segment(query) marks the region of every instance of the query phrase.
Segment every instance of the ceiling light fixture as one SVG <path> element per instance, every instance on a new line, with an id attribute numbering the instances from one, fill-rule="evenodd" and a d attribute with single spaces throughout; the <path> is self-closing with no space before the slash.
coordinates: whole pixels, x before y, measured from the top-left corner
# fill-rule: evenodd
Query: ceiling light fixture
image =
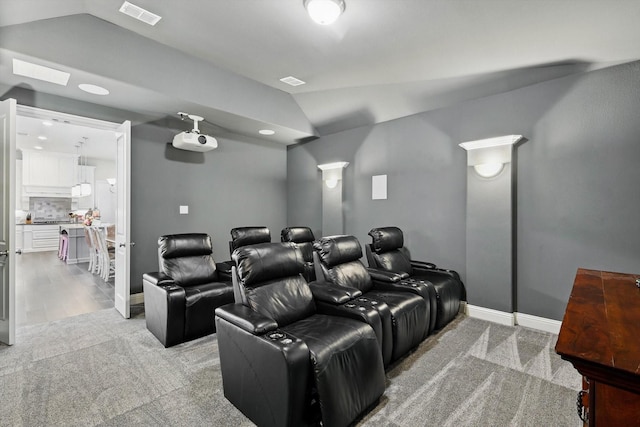
<path id="1" fill-rule="evenodd" d="M 96 95 L 107 95 L 110 93 L 107 89 L 100 86 L 95 85 L 91 84 L 79 84 L 78 87 L 82 90 L 88 93 Z"/>
<path id="2" fill-rule="evenodd" d="M 345 9 L 345 4 L 344 0 L 304 0 L 304 5 L 309 15 L 313 21 L 321 25 L 329 25 L 335 22 Z"/>
<path id="3" fill-rule="evenodd" d="M 41 146 L 34 146 L 34 149 L 38 150 L 42 150 L 44 148 Z"/>
<path id="4" fill-rule="evenodd" d="M 13 74 L 31 78 L 56 84 L 66 86 L 70 77 L 70 73 L 58 70 L 48 67 L 13 58 Z"/>
<path id="5" fill-rule="evenodd" d="M 41 135 L 37 137 L 37 139 L 45 141 L 43 140 L 47 140 L 47 137 L 43 135 Z"/>
<path id="6" fill-rule="evenodd" d="M 261 129 L 263 130 L 259 130 L 259 134 L 264 135 L 274 135 L 275 133 L 275 131 L 270 129 Z"/>
<path id="7" fill-rule="evenodd" d="M 127 1 L 124 1 L 119 10 L 121 12 L 125 14 L 143 22 L 152 26 L 153 26 L 162 18 L 158 15 L 144 9 Z"/>
<path id="8" fill-rule="evenodd" d="M 49 121 L 44 121 L 41 123 L 45 126 L 49 126 L 47 127 L 53 126 L 53 122 Z"/>

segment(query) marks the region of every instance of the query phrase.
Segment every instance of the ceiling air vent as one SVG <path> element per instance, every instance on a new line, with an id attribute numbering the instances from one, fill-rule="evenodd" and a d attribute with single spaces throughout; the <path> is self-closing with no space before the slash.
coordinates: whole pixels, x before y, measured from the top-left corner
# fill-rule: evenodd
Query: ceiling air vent
<path id="1" fill-rule="evenodd" d="M 288 77 L 281 78 L 280 81 L 281 81 L 292 86 L 297 86 L 305 84 L 306 82 L 303 81 L 292 76 L 288 76 Z"/>
<path id="2" fill-rule="evenodd" d="M 121 12 L 145 23 L 154 26 L 161 18 L 161 17 L 125 0 L 119 10 Z"/>

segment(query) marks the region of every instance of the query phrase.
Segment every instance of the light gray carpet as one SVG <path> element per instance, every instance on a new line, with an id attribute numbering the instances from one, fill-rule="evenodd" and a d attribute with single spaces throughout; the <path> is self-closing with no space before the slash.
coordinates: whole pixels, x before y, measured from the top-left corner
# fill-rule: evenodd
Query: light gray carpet
<path id="1" fill-rule="evenodd" d="M 232 426 L 237 427 L 254 425 L 223 397 L 216 339 L 215 335 L 166 349 L 145 329 L 143 314 L 125 321 L 112 308 L 44 324 L 19 328 L 15 347 L 0 346 L 0 426 Z M 556 335 L 520 328 L 507 327 L 461 316 L 458 320 L 424 342 L 415 352 L 388 371 L 387 389 L 379 404 L 357 424 L 364 426 L 579 426 L 574 403 L 580 384 L 580 377 L 570 364 L 561 360 L 553 351 Z"/>

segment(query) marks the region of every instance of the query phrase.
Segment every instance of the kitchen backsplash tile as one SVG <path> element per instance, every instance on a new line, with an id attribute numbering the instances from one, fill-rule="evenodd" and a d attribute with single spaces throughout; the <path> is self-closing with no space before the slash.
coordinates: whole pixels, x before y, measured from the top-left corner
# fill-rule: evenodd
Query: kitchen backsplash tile
<path id="1" fill-rule="evenodd" d="M 71 210 L 71 198 L 39 197 L 31 197 L 29 200 L 29 210 L 31 213 L 33 220 L 43 219 L 41 220 L 64 220 L 68 219 L 68 214 Z"/>

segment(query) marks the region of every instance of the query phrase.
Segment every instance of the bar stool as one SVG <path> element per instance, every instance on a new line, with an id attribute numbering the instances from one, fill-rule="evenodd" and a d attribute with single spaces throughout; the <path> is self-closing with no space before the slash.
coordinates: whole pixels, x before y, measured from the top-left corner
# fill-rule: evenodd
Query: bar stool
<path id="1" fill-rule="evenodd" d="M 58 258 L 62 260 L 62 261 L 66 261 L 68 256 L 68 237 L 67 233 L 63 231 L 64 232 L 60 233 L 59 240 L 59 249 Z"/>

